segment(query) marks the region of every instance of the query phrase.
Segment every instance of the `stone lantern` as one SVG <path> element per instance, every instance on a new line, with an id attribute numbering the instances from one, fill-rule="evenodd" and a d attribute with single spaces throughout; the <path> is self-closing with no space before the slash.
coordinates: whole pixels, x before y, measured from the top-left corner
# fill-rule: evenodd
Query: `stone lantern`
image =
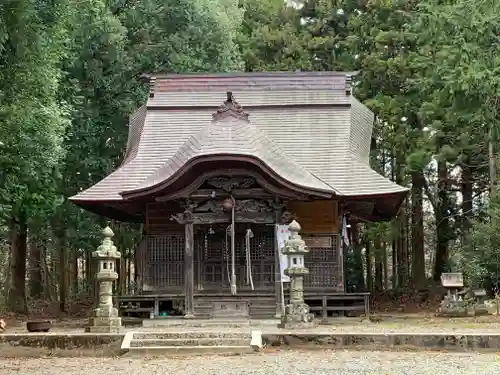
<path id="1" fill-rule="evenodd" d="M 93 311 L 93 313 L 89 320 L 89 326 L 86 327 L 86 332 L 99 332 L 103 333 L 118 332 L 121 326 L 121 319 L 118 315 L 118 310 L 113 305 L 113 282 L 118 279 L 118 274 L 116 271 L 116 262 L 121 256 L 116 247 L 111 239 L 114 234 L 110 227 L 106 227 L 102 233 L 104 237 L 102 243 L 92 255 L 98 262 L 98 271 L 95 275 L 98 283 L 98 290 L 99 300 L 98 305 Z"/>
<path id="2" fill-rule="evenodd" d="M 285 314 L 281 317 L 281 322 L 277 327 L 284 328 L 310 328 L 315 326 L 314 316 L 310 311 L 309 306 L 304 302 L 303 293 L 303 282 L 304 276 L 309 274 L 309 270 L 305 268 L 304 257 L 309 251 L 304 241 L 299 234 L 301 227 L 294 219 L 289 225 L 290 237 L 285 243 L 283 253 L 288 257 L 288 268 L 283 272 L 290 277 L 290 303 L 285 308 Z"/>

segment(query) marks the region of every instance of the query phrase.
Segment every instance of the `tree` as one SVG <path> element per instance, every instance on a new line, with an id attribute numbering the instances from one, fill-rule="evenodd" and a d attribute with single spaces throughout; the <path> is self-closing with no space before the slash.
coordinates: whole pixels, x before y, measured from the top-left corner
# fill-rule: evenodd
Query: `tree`
<path id="1" fill-rule="evenodd" d="M 59 289 L 60 308 L 64 308 L 71 284 L 78 290 L 77 259 L 89 255 L 96 245 L 105 219 L 87 213 L 62 200 L 93 184 L 117 167 L 124 153 L 128 130 L 126 126 L 128 116 L 146 100 L 148 87 L 139 79 L 144 72 L 232 71 L 242 69 L 242 63 L 236 41 L 242 18 L 242 11 L 234 0 L 171 1 L 167 2 L 150 0 L 137 3 L 116 1 L 86 0 L 76 3 L 72 0 L 59 0 L 49 3 L 30 0 L 0 4 L 0 192 L 1 229 L 10 228 L 12 283 L 9 297 L 13 311 L 25 312 L 26 242 L 30 243 L 29 284 L 32 297 L 46 296 L 56 298 L 54 291 Z M 138 241 L 129 226 L 116 224 L 119 228 L 116 240 L 128 250 Z M 39 285 L 48 279 L 56 286 L 42 292 Z M 88 267 L 87 277 L 93 273 Z"/>
<path id="2" fill-rule="evenodd" d="M 242 65 L 235 41 L 241 22 L 242 13 L 235 2 L 227 0 L 173 1 L 168 2 L 152 0 L 135 3 L 116 1 L 85 0 L 80 2 L 70 30 L 72 43 L 63 67 L 66 73 L 60 96 L 71 100 L 72 114 L 72 125 L 66 136 L 65 145 L 67 153 L 64 163 L 65 184 L 60 186 L 65 196 L 70 196 L 95 183 L 118 167 L 124 154 L 128 133 L 128 116 L 147 100 L 148 86 L 140 78 L 142 74 L 150 72 L 173 73 L 199 71 L 238 71 Z M 106 220 L 84 212 L 71 204 L 67 203 L 60 207 L 54 227 L 65 227 L 60 233 L 73 251 L 68 260 L 75 264 L 79 256 L 85 256 L 87 261 L 87 274 L 91 275 L 91 253 L 100 239 L 100 232 Z M 137 245 L 141 233 L 138 226 L 127 226 L 117 222 L 114 229 L 116 234 L 115 242 L 128 249 Z M 76 287 L 77 281 L 74 275 L 71 282 Z"/>
<path id="3" fill-rule="evenodd" d="M 419 99 L 418 94 L 408 83 L 415 73 L 408 58 L 414 46 L 415 34 L 406 31 L 405 27 L 414 18 L 414 3 L 405 1 L 373 0 L 365 3 L 362 7 L 350 11 L 351 15 L 348 24 L 349 35 L 341 42 L 345 52 L 353 58 L 351 69 L 360 71 L 354 90 L 355 95 L 373 110 L 378 119 L 375 123 L 374 138 L 377 148 L 372 160 L 376 161 L 376 168 L 383 173 L 388 170 L 396 182 L 401 185 L 406 185 L 408 172 L 413 183 L 411 200 L 412 232 L 411 252 L 413 261 L 413 281 L 420 286 L 425 279 L 423 236 L 422 182 L 424 165 L 409 164 L 407 158 L 418 151 L 418 146 L 421 130 L 421 124 L 418 120 L 416 103 Z M 393 224 L 392 235 L 395 285 L 404 286 L 409 282 L 410 272 L 409 265 L 410 251 L 407 239 L 408 207 L 405 203 Z"/>
<path id="4" fill-rule="evenodd" d="M 456 231 L 461 229 L 467 239 L 474 210 L 473 184 L 484 176 L 486 161 L 488 157 L 488 134 L 497 133 L 493 131 L 498 123 L 497 104 L 500 91 L 498 60 L 496 49 L 499 40 L 500 20 L 496 12 L 500 5 L 493 1 L 481 1 L 473 3 L 463 0 L 450 3 L 444 3 L 437 1 L 429 1 L 420 5 L 418 17 L 411 27 L 418 30 L 418 49 L 413 62 L 422 72 L 414 82 L 425 98 L 420 109 L 420 117 L 430 131 L 431 152 L 436 155 L 438 174 L 438 183 L 437 194 L 434 204 L 437 227 L 436 261 L 433 278 L 438 281 L 441 273 L 447 268 L 450 242 L 456 237 Z M 463 197 L 462 208 L 462 220 L 457 220 L 455 209 L 453 191 L 458 185 Z M 461 174 L 460 182 L 455 182 L 451 172 L 456 167 L 460 168 Z"/>
<path id="5" fill-rule="evenodd" d="M 269 71 L 286 71 L 303 70 L 308 71 L 313 70 L 313 63 L 308 47 L 310 36 L 302 31 L 300 11 L 281 0 L 250 0 L 243 2 L 245 13 L 238 43 L 245 63 L 245 70 L 250 72 Z"/>
<path id="6" fill-rule="evenodd" d="M 67 14 L 69 10 L 67 2 L 63 0 L 49 3 L 29 0 L 19 2 L 4 2 L 0 7 L 0 139 L 2 145 L 0 149 L 0 213 L 4 219 L 8 220 L 10 229 L 11 275 L 12 281 L 8 295 L 9 308 L 16 312 L 26 312 L 25 276 L 28 227 L 32 219 L 46 215 L 61 201 L 53 182 L 59 178 L 59 164 L 64 155 L 62 143 L 65 128 L 68 124 L 66 107 L 56 99 L 61 74 L 60 61 L 64 51 L 66 33 L 65 24 Z"/>

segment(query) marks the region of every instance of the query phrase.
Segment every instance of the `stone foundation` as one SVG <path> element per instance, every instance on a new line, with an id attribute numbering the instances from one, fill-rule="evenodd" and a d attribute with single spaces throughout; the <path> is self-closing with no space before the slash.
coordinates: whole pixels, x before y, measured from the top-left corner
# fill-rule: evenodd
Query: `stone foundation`
<path id="1" fill-rule="evenodd" d="M 500 350 L 500 334 L 457 334 L 453 333 L 431 334 L 407 333 L 409 334 L 391 333 L 364 334 L 348 333 L 299 333 L 295 334 L 290 332 L 284 333 L 267 333 L 264 331 L 262 335 L 262 339 L 265 346 L 280 346 L 295 347 L 305 349 L 323 349 L 327 348 L 338 349 L 389 350 L 398 348 L 412 350 L 444 350 L 461 352 L 476 351 L 496 351 Z"/>
<path id="2" fill-rule="evenodd" d="M 27 334 L 4 334 L 0 335 L 0 358 L 49 357 L 63 357 L 67 358 L 72 357 L 115 357 L 124 353 L 121 349 L 121 344 L 125 334 L 115 334 L 55 333 L 29 333 Z"/>
<path id="3" fill-rule="evenodd" d="M 121 317 L 90 317 L 89 320 L 89 325 L 85 328 L 85 332 L 90 333 L 119 333 L 121 329 Z"/>
<path id="4" fill-rule="evenodd" d="M 399 348 L 413 350 L 444 350 L 460 352 L 477 351 L 500 351 L 500 334 L 485 333 L 469 334 L 445 333 L 440 334 L 414 333 L 378 333 L 374 334 L 350 333 L 303 333 L 275 332 L 263 330 L 262 335 L 262 340 L 265 347 L 278 346 L 307 349 L 323 349 L 327 348 L 338 349 L 390 350 Z M 125 334 L 88 334 L 48 333 L 46 334 L 0 334 L 0 348 L 25 348 L 24 353 L 30 354 L 30 350 L 37 350 L 41 349 L 52 350 L 56 349 L 63 350 L 62 355 L 72 357 L 73 349 L 76 357 L 81 355 L 80 349 L 86 349 L 90 355 L 118 355 L 125 352 L 119 350 Z"/>

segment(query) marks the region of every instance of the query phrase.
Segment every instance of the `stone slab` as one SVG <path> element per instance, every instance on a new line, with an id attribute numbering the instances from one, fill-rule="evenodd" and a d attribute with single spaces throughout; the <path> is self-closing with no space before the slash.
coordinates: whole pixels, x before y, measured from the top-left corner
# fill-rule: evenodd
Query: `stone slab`
<path id="1" fill-rule="evenodd" d="M 189 356 L 211 354 L 223 354 L 240 355 L 252 353 L 255 351 L 248 345 L 243 346 L 168 346 L 146 347 L 130 347 L 129 351 L 125 354 L 128 356 L 138 356 L 163 355 L 184 355 Z"/>
<path id="2" fill-rule="evenodd" d="M 188 338 L 176 338 L 160 339 L 156 338 L 136 339 L 135 336 L 128 347 L 169 347 L 192 346 L 245 346 L 249 345 L 250 340 L 247 334 L 247 337 L 237 338 L 229 338 L 219 337 L 215 338 L 211 337 L 205 338 L 206 337 Z"/>
<path id="3" fill-rule="evenodd" d="M 378 333 L 334 332 L 298 332 L 275 329 L 264 329 L 261 334 L 263 346 L 284 346 L 292 348 L 324 349 L 325 347 L 342 349 L 355 348 L 371 349 L 376 350 L 401 348 L 419 350 L 441 350 L 467 352 L 472 351 L 500 351 L 500 333 L 482 332 L 472 333 L 448 332 L 440 333 L 382 332 Z M 63 333 L 28 333 L 24 334 L 0 334 L 0 344 L 16 347 L 60 349 L 68 349 L 83 348 L 96 349 L 100 347 L 115 346 L 119 349 L 126 336 L 125 334 Z M 180 331 L 175 334 L 183 336 Z M 195 333 L 199 337 L 201 332 Z M 131 338 L 131 333 L 126 334 Z M 174 337 L 173 332 L 170 336 Z"/>
<path id="4" fill-rule="evenodd" d="M 264 345 L 263 343 L 262 336 L 262 332 L 257 330 L 253 330 L 251 334 L 251 340 L 250 345 L 253 350 L 253 351 L 257 352 L 262 350 Z"/>
<path id="5" fill-rule="evenodd" d="M 278 328 L 290 330 L 291 329 L 309 329 L 317 327 L 317 323 L 314 321 L 310 321 L 312 322 L 282 322 L 277 325 Z"/>
<path id="6" fill-rule="evenodd" d="M 397 333 L 393 332 L 385 333 L 315 333 L 279 332 L 264 331 L 262 335 L 262 340 L 266 346 L 278 346 L 320 348 L 330 347 L 331 348 L 340 348 L 361 347 L 366 350 L 371 348 L 375 350 L 382 348 L 390 349 L 399 347 L 407 349 L 438 350 L 458 351 L 462 352 L 475 351 L 500 350 L 500 334 L 465 333 L 461 334 L 456 332 L 435 334 L 429 333 Z"/>
<path id="7" fill-rule="evenodd" d="M 248 319 L 250 318 L 249 304 L 248 300 L 240 299 L 225 299 L 212 302 L 212 318 L 215 319 L 239 318 Z"/>
<path id="8" fill-rule="evenodd" d="M 224 329 L 249 327 L 251 324 L 250 320 L 242 318 L 217 319 L 205 320 L 186 320 L 182 321 L 171 319 L 166 319 L 157 318 L 153 319 L 144 319 L 141 325 L 145 328 L 156 328 L 160 329 L 177 328 L 184 328 L 188 330 L 191 328 L 219 328 Z"/>

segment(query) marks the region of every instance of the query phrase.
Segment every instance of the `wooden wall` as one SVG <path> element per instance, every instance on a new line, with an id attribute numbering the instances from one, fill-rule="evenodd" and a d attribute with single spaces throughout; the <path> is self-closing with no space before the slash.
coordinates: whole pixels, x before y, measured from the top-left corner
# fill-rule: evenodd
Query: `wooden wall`
<path id="1" fill-rule="evenodd" d="M 340 229 L 340 222 L 338 208 L 338 202 L 333 200 L 322 200 L 318 201 L 307 202 L 293 201 L 287 202 L 287 209 L 295 215 L 302 228 L 301 232 L 306 233 L 339 233 Z"/>
<path id="2" fill-rule="evenodd" d="M 147 210 L 145 228 L 146 234 L 151 235 L 155 234 L 160 235 L 179 233 L 184 233 L 184 226 L 171 219 L 171 215 L 182 212 L 182 208 L 177 204 L 170 202 L 161 203 L 149 203 L 147 206 Z"/>

